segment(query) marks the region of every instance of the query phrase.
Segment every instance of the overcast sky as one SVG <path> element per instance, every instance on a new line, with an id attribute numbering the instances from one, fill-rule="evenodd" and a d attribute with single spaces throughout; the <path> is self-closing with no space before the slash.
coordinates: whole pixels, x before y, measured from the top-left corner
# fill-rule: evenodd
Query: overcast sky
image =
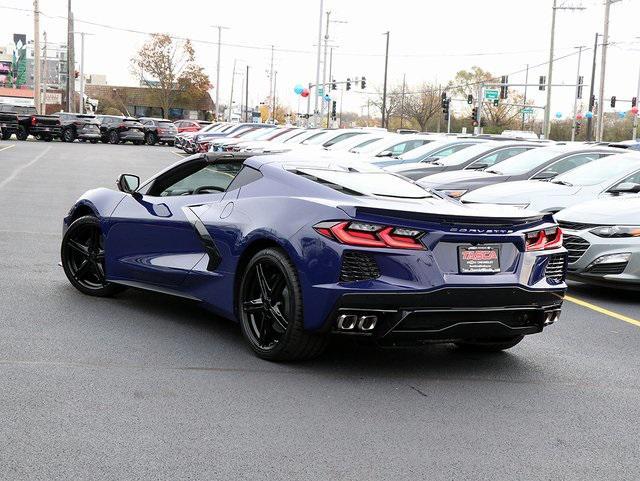
<path id="1" fill-rule="evenodd" d="M 530 64 L 529 80 L 536 82 L 540 75 L 546 75 L 546 66 L 533 67 L 548 60 L 552 0 L 406 0 L 386 1 L 324 0 L 325 10 L 331 10 L 331 18 L 349 23 L 330 23 L 330 43 L 336 46 L 333 65 L 334 78 L 341 80 L 365 75 L 368 80 L 368 91 L 372 92 L 383 83 L 385 31 L 390 30 L 389 83 L 400 83 L 404 73 L 410 86 L 425 81 L 446 83 L 457 71 L 477 65 L 498 75 L 509 74 L 510 82 L 524 82 L 524 73 L 515 74 Z M 170 2 L 155 0 L 110 0 L 102 1 L 74 0 L 73 5 L 77 29 L 95 34 L 86 39 L 86 73 L 106 74 L 109 84 L 136 85 L 129 71 L 129 59 L 146 39 L 145 35 L 96 26 L 80 21 L 95 22 L 115 27 L 150 32 L 163 32 L 211 42 L 217 41 L 217 31 L 212 24 L 230 27 L 223 31 L 220 93 L 221 101 L 228 102 L 234 58 L 239 72 L 250 66 L 250 101 L 255 104 L 269 94 L 269 83 L 266 75 L 270 60 L 270 46 L 274 45 L 279 99 L 295 108 L 298 101 L 292 87 L 314 81 L 320 0 L 278 0 L 269 2 L 252 0 L 185 0 Z M 605 98 L 629 99 L 636 94 L 640 61 L 640 0 L 621 0 L 611 6 L 610 31 L 612 45 L 609 49 Z M 572 53 L 579 44 L 588 48 L 583 55 L 581 74 L 589 81 L 595 32 L 603 32 L 603 0 L 558 0 L 558 5 L 586 7 L 581 11 L 557 11 L 556 57 Z M 41 30 L 46 30 L 51 41 L 64 42 L 66 25 L 64 18 L 67 0 L 40 0 Z M 33 17 L 25 12 L 0 8 L 0 44 L 11 44 L 13 33 L 25 33 L 32 39 Z M 577 55 L 555 62 L 554 83 L 573 83 L 576 75 Z M 194 42 L 198 59 L 215 82 L 216 45 Z M 552 111 L 570 114 L 574 88 L 563 87 L 553 90 Z M 343 95 L 344 110 L 358 111 L 366 102 L 366 95 L 355 89 Z M 0 7 L 29 8 L 31 3 L 25 0 L 0 0 Z M 544 92 L 528 89 L 538 105 L 545 105 Z M 243 78 L 238 75 L 236 93 Z M 620 103 L 618 110 L 631 107 Z"/>

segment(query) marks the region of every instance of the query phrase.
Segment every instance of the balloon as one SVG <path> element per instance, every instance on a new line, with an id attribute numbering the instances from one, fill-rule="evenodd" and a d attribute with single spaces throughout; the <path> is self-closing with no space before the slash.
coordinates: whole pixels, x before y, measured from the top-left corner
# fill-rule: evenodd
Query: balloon
<path id="1" fill-rule="evenodd" d="M 562 112 L 556 112 L 555 117 L 559 119 L 562 118 Z"/>
<path id="2" fill-rule="evenodd" d="M 620 111 L 619 113 L 618 111 L 618 115 L 620 118 L 624 118 L 626 116 L 626 112 L 622 111 Z"/>
<path id="3" fill-rule="evenodd" d="M 303 86 L 299 84 L 297 84 L 294 88 L 294 90 L 295 94 L 300 95 L 302 94 L 304 90 L 305 90 Z"/>
<path id="4" fill-rule="evenodd" d="M 577 115 L 576 113 L 576 118 L 577 120 L 581 120 L 583 117 L 583 115 L 579 113 Z"/>
<path id="5" fill-rule="evenodd" d="M 324 99 L 326 102 L 330 102 L 331 101 L 331 97 L 327 94 L 325 96 L 324 94 Z"/>
<path id="6" fill-rule="evenodd" d="M 305 98 L 309 96 L 309 90 L 305 88 L 300 94 L 301 96 Z"/>
<path id="7" fill-rule="evenodd" d="M 637 107 L 632 107 L 630 111 L 631 111 L 632 115 L 637 115 L 639 111 L 638 107 L 636 106 Z"/>
<path id="8" fill-rule="evenodd" d="M 584 116 L 588 119 L 591 119 L 593 117 L 593 113 L 591 111 L 587 111 Z"/>

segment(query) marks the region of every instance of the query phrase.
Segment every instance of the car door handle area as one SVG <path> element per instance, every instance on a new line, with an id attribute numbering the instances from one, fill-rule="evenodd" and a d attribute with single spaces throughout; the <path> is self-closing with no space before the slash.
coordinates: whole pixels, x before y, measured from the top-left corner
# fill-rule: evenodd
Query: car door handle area
<path id="1" fill-rule="evenodd" d="M 192 225 L 204 247 L 205 252 L 208 256 L 207 270 L 213 272 L 219 265 L 222 259 L 219 251 L 213 239 L 207 230 L 204 224 L 197 214 L 193 211 L 191 207 L 184 207 L 183 210 L 187 219 Z"/>

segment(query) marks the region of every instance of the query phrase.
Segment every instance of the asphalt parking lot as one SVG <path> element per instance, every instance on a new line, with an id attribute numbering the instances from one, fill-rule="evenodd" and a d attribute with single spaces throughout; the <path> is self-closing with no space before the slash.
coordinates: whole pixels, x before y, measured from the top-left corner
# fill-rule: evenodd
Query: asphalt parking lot
<path id="1" fill-rule="evenodd" d="M 402 350 L 384 350 L 336 342 L 319 360 L 301 364 L 273 364 L 255 358 L 243 341 L 236 324 L 215 317 L 190 302 L 132 289 L 110 300 L 82 296 L 67 281 L 58 263 L 62 218 L 82 191 L 99 186 L 113 187 L 118 173 L 129 172 L 145 177 L 181 158 L 176 149 L 170 147 L 1 141 L 0 146 L 0 354 L 0 479 L 314 479 L 321 480 L 412 479 L 573 479 L 640 479 L 640 416 L 640 297 L 638 293 L 572 285 L 560 322 L 505 353 L 493 355 L 466 354 L 446 345 Z"/>

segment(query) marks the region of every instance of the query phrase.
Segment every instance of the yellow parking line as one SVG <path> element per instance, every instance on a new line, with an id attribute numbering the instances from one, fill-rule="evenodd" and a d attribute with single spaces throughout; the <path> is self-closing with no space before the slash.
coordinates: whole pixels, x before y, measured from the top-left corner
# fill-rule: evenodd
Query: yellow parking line
<path id="1" fill-rule="evenodd" d="M 640 328 L 640 321 L 618 313 L 609 310 L 590 303 L 570 296 L 565 296 L 564 299 L 568 301 L 603 314 L 623 321 L 636 326 Z"/>
<path id="2" fill-rule="evenodd" d="M 170 151 L 174 154 L 182 158 L 184 158 L 187 156 L 183 153 L 181 153 L 174 151 Z"/>
<path id="3" fill-rule="evenodd" d="M 0 147 L 0 151 L 3 151 L 13 147 L 15 147 L 15 145 L 11 144 L 13 145 L 9 145 L 4 147 Z"/>

